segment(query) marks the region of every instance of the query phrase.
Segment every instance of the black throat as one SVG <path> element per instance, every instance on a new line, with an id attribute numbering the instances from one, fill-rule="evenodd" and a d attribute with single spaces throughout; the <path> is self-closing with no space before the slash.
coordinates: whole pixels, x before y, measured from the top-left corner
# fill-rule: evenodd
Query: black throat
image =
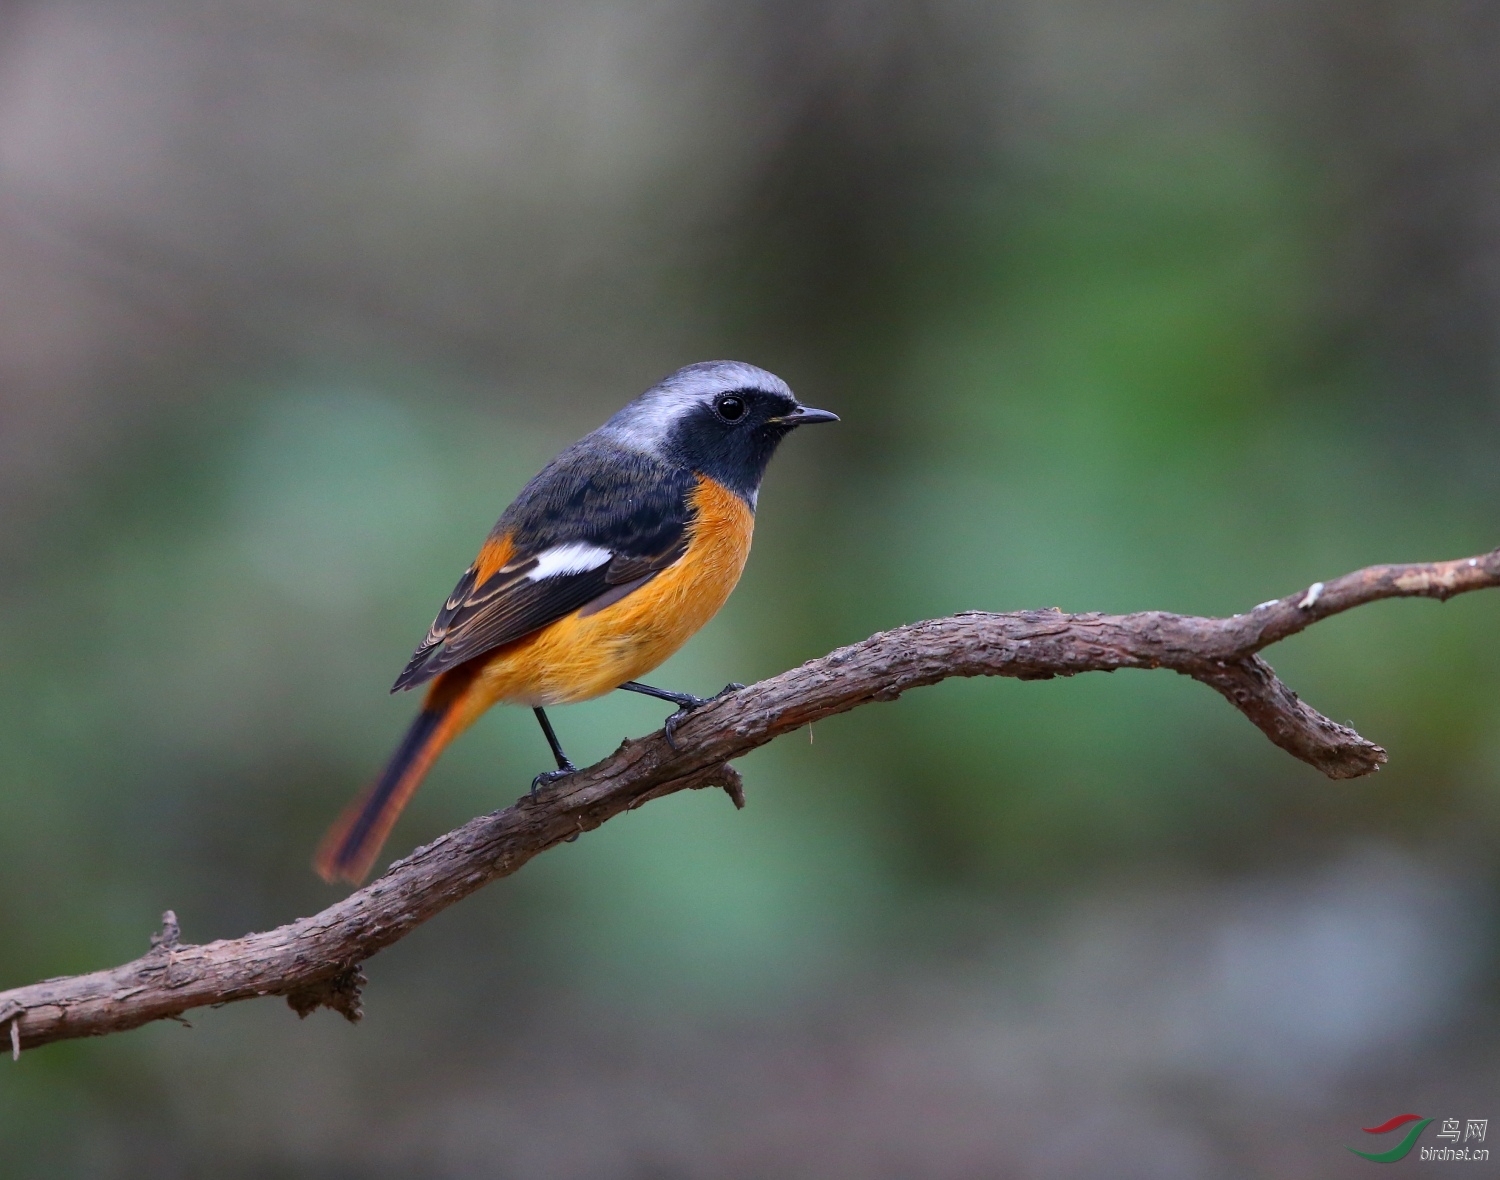
<path id="1" fill-rule="evenodd" d="M 663 450 L 669 461 L 683 465 L 722 484 L 754 509 L 758 491 L 771 457 L 792 427 L 769 419 L 794 411 L 797 402 L 789 397 L 769 397 L 760 391 L 747 421 L 730 424 L 723 422 L 708 405 L 684 415 L 675 425 L 665 441 Z"/>

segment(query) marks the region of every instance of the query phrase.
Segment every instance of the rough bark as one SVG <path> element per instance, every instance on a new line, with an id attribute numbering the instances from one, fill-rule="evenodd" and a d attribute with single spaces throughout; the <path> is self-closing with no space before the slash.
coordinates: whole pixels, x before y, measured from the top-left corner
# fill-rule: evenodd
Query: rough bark
<path id="1" fill-rule="evenodd" d="M 7 1026 L 13 1052 L 57 1040 L 123 1031 L 200 1006 L 279 994 L 302 1016 L 324 1005 L 359 1020 L 360 964 L 448 906 L 553 846 L 654 798 L 685 789 L 720 786 L 741 806 L 743 785 L 728 761 L 809 723 L 957 675 L 1042 679 L 1123 668 L 1165 668 L 1192 677 L 1219 692 L 1277 745 L 1335 780 L 1372 773 L 1387 760 L 1385 750 L 1313 710 L 1277 678 L 1258 652 L 1328 616 L 1377 600 L 1402 597 L 1439 598 L 1500 585 L 1499 549 L 1482 556 L 1434 563 L 1369 567 L 1225 619 L 1147 612 L 1129 615 L 1067 614 L 1055 610 L 1006 613 L 967 612 L 885 631 L 715 701 L 694 713 L 677 728 L 675 750 L 660 731 L 638 741 L 625 741 L 613 755 L 530 798 L 471 821 L 390 866 L 383 876 L 321 912 L 269 931 L 199 945 L 185 944 L 170 910 L 147 955 L 113 969 L 49 980 L 0 993 L 0 1027 Z"/>

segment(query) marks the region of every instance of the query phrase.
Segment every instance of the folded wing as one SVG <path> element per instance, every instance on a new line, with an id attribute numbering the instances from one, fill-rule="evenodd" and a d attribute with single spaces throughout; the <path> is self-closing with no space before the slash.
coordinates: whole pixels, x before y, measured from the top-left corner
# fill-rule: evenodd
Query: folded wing
<path id="1" fill-rule="evenodd" d="M 574 611 L 613 602 L 636 589 L 679 559 L 686 550 L 690 512 L 688 495 L 696 480 L 687 472 L 639 469 L 640 464 L 601 464 L 566 451 L 526 489 L 501 519 L 479 558 L 465 572 L 391 691 L 418 686 L 448 669 L 526 635 Z M 498 569 L 485 556 L 503 554 Z"/>

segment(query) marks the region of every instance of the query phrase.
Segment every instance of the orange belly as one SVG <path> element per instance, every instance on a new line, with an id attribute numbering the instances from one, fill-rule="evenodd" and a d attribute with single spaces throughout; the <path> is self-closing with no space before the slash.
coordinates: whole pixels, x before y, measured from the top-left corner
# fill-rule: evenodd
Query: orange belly
<path id="1" fill-rule="evenodd" d="M 537 707 L 573 703 L 595 698 L 651 671 L 673 654 L 722 607 L 739 579 L 748 555 L 753 531 L 753 515 L 742 499 L 710 479 L 702 477 L 690 500 L 695 511 L 684 556 L 639 589 L 592 615 L 580 610 L 477 659 L 472 688 L 465 696 L 455 730 L 463 729 L 493 704 L 504 702 Z"/>

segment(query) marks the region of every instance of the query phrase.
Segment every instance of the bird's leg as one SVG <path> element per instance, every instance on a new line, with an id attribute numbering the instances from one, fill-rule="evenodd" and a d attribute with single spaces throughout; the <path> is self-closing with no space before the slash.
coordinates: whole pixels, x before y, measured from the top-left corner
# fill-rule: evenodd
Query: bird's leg
<path id="1" fill-rule="evenodd" d="M 674 751 L 678 749 L 674 737 L 675 729 L 692 711 L 745 687 L 739 683 L 731 683 L 713 697 L 705 698 L 690 694 L 661 689 L 634 681 L 629 681 L 617 686 L 622 690 L 638 693 L 674 703 L 678 706 L 677 711 L 666 719 L 664 729 L 668 744 Z"/>
<path id="2" fill-rule="evenodd" d="M 629 681 L 617 686 L 622 690 L 638 693 L 677 704 L 679 708 L 690 710 L 708 703 L 712 698 L 703 698 L 690 694 L 661 689 L 638 682 Z"/>
<path id="3" fill-rule="evenodd" d="M 533 711 L 541 727 L 558 766 L 557 770 L 540 773 L 533 780 L 530 794 L 534 800 L 539 789 L 575 772 L 577 768 L 567 757 L 563 750 L 550 722 L 542 708 L 536 707 Z"/>

